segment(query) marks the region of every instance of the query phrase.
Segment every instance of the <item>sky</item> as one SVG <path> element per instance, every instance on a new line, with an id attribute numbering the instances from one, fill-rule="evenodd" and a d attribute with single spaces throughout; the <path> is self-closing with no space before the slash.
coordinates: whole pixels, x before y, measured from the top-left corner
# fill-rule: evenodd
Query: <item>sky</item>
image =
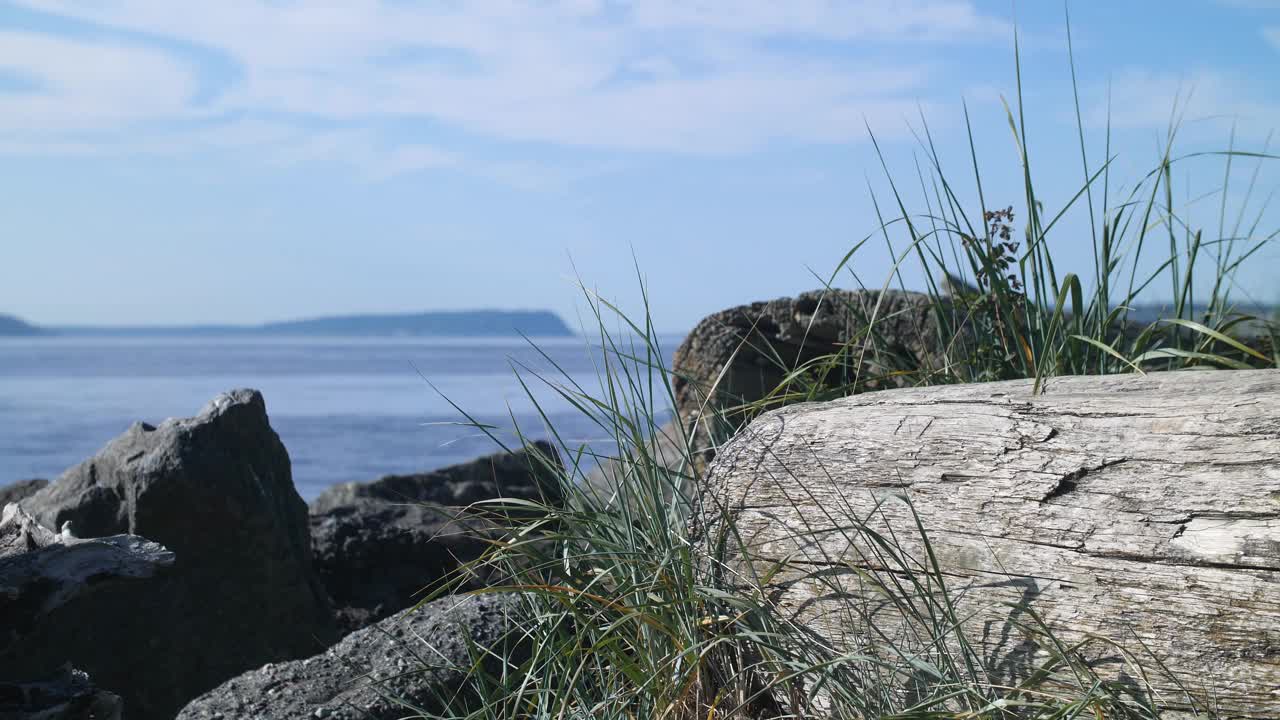
<path id="1" fill-rule="evenodd" d="M 1027 159 L 1047 218 L 1064 208 L 1086 183 L 1082 147 L 1092 173 L 1110 154 L 1109 205 L 1115 207 L 1158 162 L 1173 112 L 1179 117 L 1179 152 L 1280 149 L 1269 131 L 1280 128 L 1280 0 L 975 1 L 965 0 L 220 0 L 0 0 L 0 310 L 40 324 L 250 323 L 339 313 L 481 308 L 548 308 L 577 325 L 586 289 L 637 313 L 643 285 L 656 327 L 677 331 L 722 308 L 818 288 L 853 246 L 870 235 L 834 285 L 884 285 L 906 243 L 901 223 L 878 235 L 879 219 L 899 216 L 894 187 L 908 213 L 922 218 L 937 209 L 918 171 L 937 159 L 972 221 L 980 215 L 972 163 L 976 154 L 988 207 L 1014 206 L 1018 226 L 1026 222 L 1023 161 L 1005 110 L 1019 100 L 1013 37 L 1018 35 Z M 1266 197 L 1280 185 L 1280 162 L 1208 156 L 1179 162 L 1172 171 L 1179 217 L 1213 237 L 1276 231 L 1280 215 Z M 1091 278 L 1093 218 L 1102 216 L 1101 186 L 1094 197 L 1076 201 L 1050 236 L 1060 266 Z M 1255 255 L 1236 278 L 1241 298 L 1280 302 L 1280 254 L 1272 244 Z M 919 288 L 923 276 L 901 265 L 902 284 Z"/>

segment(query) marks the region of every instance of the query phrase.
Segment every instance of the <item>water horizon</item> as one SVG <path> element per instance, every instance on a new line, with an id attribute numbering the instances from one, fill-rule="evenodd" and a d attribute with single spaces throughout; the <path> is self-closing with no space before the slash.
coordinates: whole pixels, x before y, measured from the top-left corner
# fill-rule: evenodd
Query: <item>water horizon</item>
<path id="1" fill-rule="evenodd" d="M 515 426 L 529 439 L 551 439 L 549 428 L 517 380 L 517 368 L 535 388 L 541 383 L 530 373 L 558 376 L 543 351 L 574 380 L 590 390 L 598 386 L 599 350 L 581 336 L 535 339 L 536 348 L 521 338 L 377 337 L 308 336 L 138 337 L 43 336 L 0 339 L 0 485 L 33 477 L 54 478 L 92 456 L 136 421 L 158 424 L 167 418 L 192 416 L 218 393 L 245 386 L 263 393 L 271 423 L 290 454 L 294 484 L 308 502 L 333 483 L 374 480 L 383 475 L 425 472 L 479 457 L 502 449 L 481 431 L 456 424 L 464 420 L 450 400 L 482 422 L 498 426 L 500 440 L 516 443 Z M 611 446 L 598 427 L 547 388 L 534 391 L 546 415 L 567 445 Z M 666 364 L 683 334 L 659 336 Z"/>

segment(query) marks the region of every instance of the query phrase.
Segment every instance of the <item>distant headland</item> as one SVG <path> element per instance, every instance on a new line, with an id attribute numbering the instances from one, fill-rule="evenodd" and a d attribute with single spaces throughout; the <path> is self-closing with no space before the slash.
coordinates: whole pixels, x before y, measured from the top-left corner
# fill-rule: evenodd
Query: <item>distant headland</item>
<path id="1" fill-rule="evenodd" d="M 392 314 L 367 314 L 321 317 L 253 325 L 127 326 L 36 326 L 9 315 L 0 315 L 0 336 L 142 336 L 146 337 L 185 336 L 268 335 L 273 336 L 350 336 L 373 337 L 422 336 L 458 337 L 507 337 L 523 335 L 538 337 L 562 337 L 574 334 L 556 313 L 542 310 L 471 310 Z"/>
<path id="2" fill-rule="evenodd" d="M 0 314 L 0 336 L 34 336 L 47 334 L 47 331 L 32 325 L 16 317 L 10 315 Z"/>

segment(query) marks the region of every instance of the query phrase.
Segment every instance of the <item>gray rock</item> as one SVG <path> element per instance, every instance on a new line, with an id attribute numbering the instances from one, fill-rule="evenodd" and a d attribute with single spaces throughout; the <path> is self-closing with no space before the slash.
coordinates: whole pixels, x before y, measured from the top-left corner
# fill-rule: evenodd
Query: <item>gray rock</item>
<path id="1" fill-rule="evenodd" d="M 558 505 L 562 496 L 559 480 L 562 464 L 555 447 L 543 440 L 530 444 L 531 451 L 522 449 L 509 453 L 498 453 L 469 462 L 426 473 L 405 475 L 389 475 L 368 483 L 349 482 L 336 485 L 326 490 L 310 504 L 312 514 L 322 513 L 337 506 L 350 504 L 359 499 L 373 499 L 401 503 L 427 503 L 450 506 L 462 506 L 499 497 L 543 501 Z"/>
<path id="2" fill-rule="evenodd" d="M 262 395 L 253 390 L 238 390 L 216 397 L 195 418 L 166 420 L 156 428 L 139 422 L 93 457 L 21 503 L 46 527 L 62 529 L 69 520 L 77 537 L 99 537 L 123 533 L 142 536 L 173 550 L 179 560 L 154 591 L 112 614 L 88 606 L 84 615 L 30 636 L 20 647 L 0 656 L 0 675 L 18 666 L 33 672 L 52 670 L 68 660 L 91 674 L 97 684 L 123 696 L 131 719 L 169 718 L 191 698 L 244 671 L 266 662 L 307 656 L 328 645 L 336 637 L 326 596 L 313 570 L 306 507 L 293 486 L 288 454 L 269 424 Z"/>
<path id="3" fill-rule="evenodd" d="M 482 554 L 497 525 L 481 517 L 502 508 L 481 506 L 466 508 L 472 504 L 501 498 L 560 503 L 561 462 L 554 446 L 542 441 L 512 453 L 501 453 L 424 474 L 387 476 L 371 483 L 346 483 L 330 488 L 311 504 L 311 533 L 317 571 L 331 599 L 339 625 L 345 632 L 367 626 L 420 600 L 426 590 Z M 486 584 L 484 577 L 473 577 L 459 588 L 468 589 Z"/>
<path id="4" fill-rule="evenodd" d="M 121 720 L 123 703 L 120 697 L 95 687 L 87 674 L 66 665 L 49 677 L 24 682 L 0 681 L 0 720 Z"/>
<path id="5" fill-rule="evenodd" d="M 461 565 L 478 558 L 488 547 L 484 539 L 492 535 L 489 524 L 459 508 L 360 499 L 311 516 L 311 529 L 316 571 L 329 594 L 340 628 L 347 632 L 368 626 L 423 599 L 423 590 L 456 573 Z M 481 581 L 463 584 L 461 589 L 469 589 L 485 583 Z"/>
<path id="6" fill-rule="evenodd" d="M 12 502 L 17 502 L 33 494 L 48 485 L 49 480 L 36 478 L 17 481 L 0 488 L 0 508 Z"/>
<path id="7" fill-rule="evenodd" d="M 407 610 L 350 635 L 324 653 L 308 659 L 267 665 L 231 680 L 191 702 L 177 716 L 179 720 L 230 720 L 237 717 L 264 720 L 311 718 L 382 720 L 419 716 L 415 708 L 425 712 L 439 712 L 445 697 L 467 698 L 466 666 L 473 661 L 468 643 L 495 649 L 496 655 L 518 659 L 519 640 L 514 636 L 520 597 L 516 595 L 449 596 L 415 610 Z"/>
<path id="8" fill-rule="evenodd" d="M 5 633 L 0 636 L 0 657 L 22 645 L 23 635 L 32 628 L 69 623 L 69 618 L 53 614 L 61 607 L 104 588 L 118 580 L 154 578 L 161 570 L 174 566 L 174 554 L 157 543 L 133 535 L 119 535 L 96 539 L 78 539 L 66 534 L 56 534 L 40 526 L 16 504 L 8 504 L 0 517 L 0 614 L 6 619 Z"/>
<path id="9" fill-rule="evenodd" d="M 936 349 L 936 326 L 929 297 L 923 293 L 867 290 L 861 291 L 830 290 L 806 292 L 794 298 L 784 298 L 737 307 L 713 314 L 700 322 L 675 351 L 673 369 L 678 376 L 673 384 L 679 413 L 684 418 L 695 412 L 724 368 L 728 368 L 715 391 L 713 402 L 725 407 L 761 399 L 784 379 L 787 373 L 820 356 L 834 353 L 840 346 L 863 336 L 874 317 L 877 337 L 864 360 L 872 378 L 881 363 L 876 356 L 891 353 L 911 358 L 924 367 L 937 366 L 942 362 Z"/>
<path id="10" fill-rule="evenodd" d="M 41 525 L 16 503 L 8 503 L 0 511 L 0 559 L 30 552 L 59 542 L 60 535 Z"/>
<path id="11" fill-rule="evenodd" d="M 57 650 L 41 647 L 52 634 L 56 635 L 63 629 L 114 623 L 161 586 L 158 577 L 174 565 L 174 554 L 158 544 L 136 536 L 120 535 L 97 539 L 80 539 L 52 532 L 40 526 L 16 504 L 8 504 L 0 515 L 0 616 L 5 620 L 0 636 L 0 658 L 7 658 L 0 676 L 21 681 L 35 681 L 46 675 L 58 672 L 58 662 L 52 668 L 38 660 L 42 650 Z"/>
<path id="12" fill-rule="evenodd" d="M 848 377 L 861 358 L 859 381 L 865 390 L 918 384 L 921 374 L 889 376 L 886 371 L 906 364 L 921 368 L 923 374 L 946 365 L 946 357 L 939 349 L 937 321 L 930 298 L 926 294 L 894 290 L 811 291 L 798 296 L 740 306 L 713 314 L 699 322 L 677 349 L 673 359 L 673 387 L 678 417 L 689 427 L 696 426 L 695 441 L 706 460 L 712 455 L 708 446 L 731 435 L 750 415 L 736 408 L 766 398 L 793 371 L 854 341 L 857 354 L 849 360 Z M 867 330 L 873 317 L 875 330 L 869 343 Z M 780 398 L 772 406 L 786 404 Z"/>

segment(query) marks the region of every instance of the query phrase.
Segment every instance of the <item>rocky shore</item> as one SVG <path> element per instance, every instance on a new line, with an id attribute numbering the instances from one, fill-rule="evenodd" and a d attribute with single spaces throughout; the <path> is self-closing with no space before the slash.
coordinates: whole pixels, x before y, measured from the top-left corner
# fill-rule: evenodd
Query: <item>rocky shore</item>
<path id="1" fill-rule="evenodd" d="M 5 502 L 0 531 L 0 718 L 168 720 L 195 698 L 210 692 L 183 717 L 299 717 L 297 703 L 250 712 L 219 710 L 241 702 L 228 699 L 240 693 L 261 703 L 276 696 L 258 685 L 293 688 L 284 696 L 319 707 L 379 706 L 385 692 L 358 693 L 349 686 L 364 674 L 361 663 L 393 662 L 397 638 L 425 638 L 434 649 L 452 647 L 450 664 L 464 661 L 458 627 L 476 639 L 491 639 L 505 621 L 505 600 L 444 598 L 415 613 L 401 612 L 425 598 L 424 591 L 482 553 L 493 527 L 468 505 L 498 498 L 558 502 L 558 455 L 546 442 L 437 471 L 335 486 L 307 507 L 294 487 L 288 453 L 270 425 L 263 396 L 254 390 L 235 390 L 216 397 L 192 418 L 168 420 L 157 426 L 139 423 L 52 483 L 31 479 L 0 489 Z M 443 672 L 396 686 L 410 695 L 457 677 Z M 400 666 L 418 649 L 400 650 Z M 479 588 L 483 578 L 452 589 Z"/>
<path id="2" fill-rule="evenodd" d="M 307 505 L 295 489 L 289 454 L 270 424 L 265 398 L 257 391 L 239 388 L 217 396 L 193 417 L 136 425 L 54 481 L 25 480 L 0 489 L 0 719 L 107 720 L 354 718 L 380 720 L 440 710 L 440 700 L 473 692 L 465 681 L 473 664 L 521 657 L 521 595 L 475 593 L 496 581 L 480 572 L 459 573 L 502 536 L 497 503 L 508 499 L 557 506 L 565 501 L 564 467 L 555 446 L 545 442 L 440 470 L 335 485 Z M 1062 385 L 1076 392 L 1032 400 L 1026 385 L 970 385 L 951 393 L 981 409 L 986 426 L 940 410 L 951 395 L 892 389 L 925 383 L 921 377 L 889 371 L 903 357 L 922 374 L 956 361 L 928 341 L 937 334 L 933 305 L 917 293 L 858 291 L 808 294 L 725 310 L 702 321 L 676 351 L 676 420 L 650 441 L 649 455 L 680 473 L 688 463 L 724 485 L 716 499 L 740 498 L 733 516 L 757 521 L 761 538 L 772 532 L 778 501 L 756 519 L 752 503 L 771 493 L 788 498 L 787 472 L 760 475 L 784 438 L 794 449 L 796 468 L 816 456 L 809 483 L 832 482 L 829 502 L 797 514 L 795 537 L 808 537 L 799 526 L 855 494 L 938 490 L 937 526 L 971 528 L 993 515 L 990 482 L 1006 473 L 1001 500 L 1035 509 L 1009 513 L 1007 535 L 1040 539 L 1048 526 L 1069 536 L 1055 547 L 1065 572 L 1092 558 L 1071 544 L 1082 517 L 1061 495 L 1087 496 L 1089 538 L 1115 538 L 1126 568 L 1141 559 L 1123 538 L 1152 535 L 1181 522 L 1187 535 L 1204 541 L 1188 551 L 1175 534 L 1152 562 L 1211 567 L 1224 584 L 1277 568 L 1280 522 L 1272 508 L 1280 488 L 1279 385 L 1273 369 L 1218 377 L 1213 383 L 1138 382 L 1137 377 L 1077 378 Z M 754 418 L 733 409 L 766 401 L 780 380 L 837 346 L 852 346 L 857 372 L 873 380 L 860 390 L 887 390 L 897 395 L 813 403 Z M 1126 461 L 1142 444 L 1183 443 L 1196 450 L 1182 466 L 1171 456 L 1149 470 L 1161 502 L 1193 496 L 1198 504 L 1165 506 L 1153 520 L 1155 500 L 1137 501 L 1136 483 L 1112 470 L 1106 492 L 1087 494 L 1105 469 Z M 1142 612 L 1084 574 L 1075 581 L 1102 629 L 1118 617 L 1140 624 Z M 1264 626 L 1262 646 L 1250 634 L 1220 632 L 1217 654 L 1271 652 L 1280 640 Z M 1147 410 L 1113 414 L 1144 426 L 1143 437 L 1113 439 L 1106 402 L 1119 395 Z M 590 487 L 604 493 L 624 480 L 625 463 L 606 463 L 585 478 Z M 1280 618 L 1274 582 L 1249 585 L 1255 613 Z M 1204 518 L 1231 519 L 1240 538 L 1195 524 Z M 1260 687 L 1276 677 L 1265 658 L 1247 666 Z M 1081 461 L 1044 480 L 1055 456 L 1070 451 Z M 1177 396 L 1185 425 L 1170 426 L 1163 396 Z M 1217 457 L 1215 448 L 1238 436 L 1242 462 Z M 1238 398 L 1239 417 L 1212 412 L 1215 398 Z M 868 318 L 884 316 L 874 348 L 865 335 Z M 1228 614 L 1208 592 L 1196 612 Z M 958 554 L 953 574 L 971 573 L 972 557 Z M 1238 540 L 1243 556 L 1222 556 L 1223 543 Z M 1161 624 L 1153 621 L 1151 645 L 1168 640 Z M 1079 624 L 1082 610 L 1073 605 L 1065 622 Z M 1089 414 L 1074 408 L 1080 397 L 1090 398 Z M 832 464 L 843 468 L 836 478 L 822 474 Z M 1212 473 L 1213 492 L 1200 487 Z"/>

